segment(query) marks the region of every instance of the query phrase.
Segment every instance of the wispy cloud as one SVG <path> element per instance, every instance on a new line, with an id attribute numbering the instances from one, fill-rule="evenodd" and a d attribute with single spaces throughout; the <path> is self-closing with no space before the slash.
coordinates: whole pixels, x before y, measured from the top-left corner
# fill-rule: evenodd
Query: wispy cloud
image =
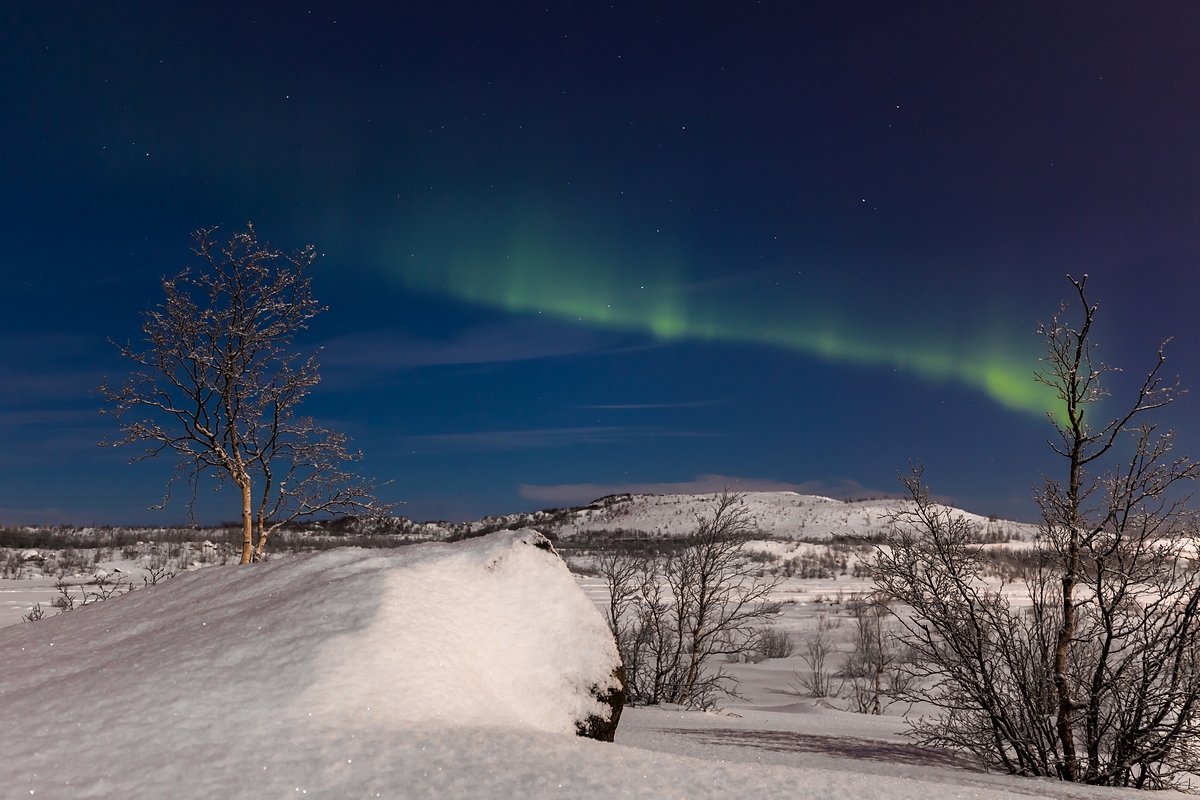
<path id="1" fill-rule="evenodd" d="M 0 385 L 5 389 L 0 395 L 0 482 L 9 485 L 32 467 L 71 464 L 95 463 L 99 460 L 97 444 L 104 434 L 112 430 L 112 423 L 100 415 L 102 400 L 95 391 L 108 367 L 121 365 L 115 350 L 103 338 L 56 331 L 0 336 Z"/>
<path id="2" fill-rule="evenodd" d="M 385 375 L 398 370 L 435 366 L 491 364 L 559 357 L 602 351 L 612 347 L 613 338 L 593 331 L 551 322 L 511 320 L 500 323 L 477 326 L 460 332 L 452 338 L 439 340 L 414 337 L 392 331 L 380 331 L 353 333 L 326 341 L 321 359 L 323 369 L 329 379 L 377 374 Z"/>
<path id="3" fill-rule="evenodd" d="M 718 492 L 727 488 L 736 491 L 791 491 L 803 494 L 819 495 L 843 499 L 867 496 L 881 496 L 890 494 L 870 489 L 853 480 L 847 479 L 836 481 L 812 481 L 796 483 L 760 478 L 751 478 L 714 474 L 703 474 L 689 481 L 675 482 L 615 483 L 589 483 L 546 485 L 521 484 L 518 489 L 522 497 L 555 506 L 579 505 L 610 494 L 697 494 Z"/>
<path id="4" fill-rule="evenodd" d="M 0 383 L 6 390 L 0 398 L 0 407 L 47 407 L 95 400 L 93 393 L 107 371 L 121 364 L 116 352 L 102 337 L 79 335 L 53 331 L 35 335 L 19 334 L 0 337 Z"/>
<path id="5" fill-rule="evenodd" d="M 705 432 L 673 431 L 654 428 L 614 426 L 594 426 L 590 427 L 574 427 L 433 434 L 409 437 L 409 441 L 418 447 L 440 451 L 496 451 L 551 448 L 581 445 L 594 445 L 634 441 L 647 438 L 691 438 L 712 436 Z"/>
<path id="6" fill-rule="evenodd" d="M 575 406 L 576 409 L 591 410 L 621 411 L 632 410 L 655 410 L 678 409 L 708 407 L 718 405 L 720 401 L 704 400 L 694 401 L 643 403 L 591 404 Z"/>

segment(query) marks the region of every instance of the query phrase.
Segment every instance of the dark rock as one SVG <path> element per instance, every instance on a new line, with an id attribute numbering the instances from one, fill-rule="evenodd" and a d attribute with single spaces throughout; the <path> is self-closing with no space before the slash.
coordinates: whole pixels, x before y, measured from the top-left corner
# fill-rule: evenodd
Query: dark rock
<path id="1" fill-rule="evenodd" d="M 613 742 L 623 708 L 626 685 L 626 677 L 623 665 L 618 664 L 614 669 L 612 674 L 618 685 L 603 692 L 599 691 L 598 687 L 593 687 L 592 695 L 611 710 L 607 720 L 596 715 L 589 715 L 586 720 L 576 723 L 577 735 L 584 737 L 609 742 Z"/>

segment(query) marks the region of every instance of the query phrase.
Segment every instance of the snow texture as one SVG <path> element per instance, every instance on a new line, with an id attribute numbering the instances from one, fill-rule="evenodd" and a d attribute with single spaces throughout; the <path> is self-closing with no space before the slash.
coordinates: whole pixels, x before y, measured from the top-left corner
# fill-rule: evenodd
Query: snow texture
<path id="1" fill-rule="evenodd" d="M 212 568 L 37 623 L 6 628 L 0 647 L 3 770 L 0 793 L 21 786 L 21 796 L 254 796 L 278 759 L 302 754 L 287 774 L 325 772 L 318 753 L 359 752 L 355 738 L 369 738 L 389 752 L 416 732 L 445 726 L 574 736 L 576 720 L 608 711 L 590 697 L 593 687 L 608 688 L 618 656 L 604 620 L 539 533 L 521 530 L 453 545 L 424 545 L 394 551 L 338 550 L 246 568 Z M 188 785 L 223 779 L 217 786 Z"/>
<path id="2" fill-rule="evenodd" d="M 849 716 L 794 703 L 783 709 L 744 709 L 738 717 L 646 709 L 627 711 L 615 745 L 575 737 L 572 720 L 595 707 L 588 689 L 607 682 L 615 653 L 604 620 L 539 534 L 521 530 L 455 544 L 426 544 L 393 551 L 336 550 L 248 567 L 213 567 L 35 623 L 0 630 L 0 798 L 657 798 L 785 798 L 789 800 L 1132 797 L 1137 793 L 1083 788 L 964 771 L 894 740 L 898 719 L 876 732 Z"/>

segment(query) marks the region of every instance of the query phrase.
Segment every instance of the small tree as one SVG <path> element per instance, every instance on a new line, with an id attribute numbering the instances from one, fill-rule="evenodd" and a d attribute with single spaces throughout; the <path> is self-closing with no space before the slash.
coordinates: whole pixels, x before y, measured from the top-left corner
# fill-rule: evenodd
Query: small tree
<path id="1" fill-rule="evenodd" d="M 618 641 L 626 671 L 628 702 L 653 704 L 665 702 L 709 708 L 720 694 L 732 694 L 736 687 L 733 677 L 710 665 L 714 656 L 740 655 L 754 650 L 762 625 L 778 608 L 767 601 L 779 580 L 760 578 L 758 567 L 749 559 L 745 546 L 756 529 L 740 495 L 725 490 L 715 498 L 711 514 L 698 519 L 696 530 L 660 558 L 609 556 L 601 560 L 601 571 L 609 588 L 609 623 Z"/>
<path id="2" fill-rule="evenodd" d="M 878 715 L 905 693 L 906 687 L 902 645 L 888 624 L 889 612 L 884 598 L 874 596 L 850 602 L 850 609 L 853 620 L 852 637 L 853 649 L 847 654 L 840 672 L 843 693 L 854 712 Z"/>
<path id="3" fill-rule="evenodd" d="M 1200 768 L 1200 565 L 1196 554 L 1197 518 L 1186 509 L 1179 485 L 1200 475 L 1196 462 L 1171 455 L 1172 436 L 1146 421 L 1146 415 L 1173 402 L 1177 387 L 1162 382 L 1163 351 L 1122 412 L 1094 423 L 1098 402 L 1108 396 L 1100 380 L 1113 369 L 1094 360 L 1090 336 L 1097 308 L 1086 300 L 1085 279 L 1071 281 L 1079 301 L 1080 321 L 1071 323 L 1065 306 L 1041 332 L 1048 348 L 1038 380 L 1055 391 L 1063 407 L 1051 418 L 1058 436 L 1050 445 L 1066 462 L 1066 481 L 1047 480 L 1037 498 L 1043 516 L 1031 565 L 1023 575 L 1021 600 L 986 582 L 977 533 L 965 519 L 931 502 L 918 470 L 904 482 L 913 501 L 912 510 L 900 516 L 875 562 L 879 587 L 912 609 L 899 617 L 905 641 L 918 656 L 916 698 L 934 704 L 943 714 L 913 726 L 924 742 L 970 751 L 985 764 L 1014 772 L 1103 785 L 1160 788 L 1183 783 Z"/>
<path id="4" fill-rule="evenodd" d="M 181 480 L 191 488 L 188 510 L 192 513 L 202 477 L 231 482 L 239 492 L 243 535 L 241 564 L 263 559 L 271 532 L 299 518 L 319 514 L 379 511 L 372 483 L 355 475 L 347 466 L 361 456 L 349 450 L 347 437 L 297 413 L 299 405 L 319 380 L 316 353 L 303 357 L 293 350 L 295 337 L 324 309 L 312 296 L 309 269 L 317 254 L 311 244 L 291 255 L 260 244 L 252 224 L 221 245 L 213 241 L 214 228 L 193 233 L 198 267 L 161 280 L 166 300 L 144 314 L 142 344 L 120 346 L 120 353 L 134 364 L 134 370 L 120 386 L 104 383 L 100 389 L 120 427 L 122 438 L 103 444 L 147 446 L 136 462 L 172 452 L 178 460 L 160 508 L 169 501 L 173 487 Z"/>
<path id="5" fill-rule="evenodd" d="M 818 616 L 816 631 L 805 640 L 804 651 L 800 656 L 808 668 L 808 673 L 803 673 L 799 670 L 794 671 L 793 687 L 796 692 L 814 698 L 825 698 L 834 695 L 833 676 L 829 668 L 828 662 L 835 649 L 829 633 L 832 626 L 825 615 Z"/>

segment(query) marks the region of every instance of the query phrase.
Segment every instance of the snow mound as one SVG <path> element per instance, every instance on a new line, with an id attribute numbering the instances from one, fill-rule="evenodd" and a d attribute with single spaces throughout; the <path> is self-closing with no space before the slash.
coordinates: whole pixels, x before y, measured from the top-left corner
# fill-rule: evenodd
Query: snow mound
<path id="1" fill-rule="evenodd" d="M 258 792 L 280 758 L 302 754 L 286 781 L 311 771 L 324 753 L 359 750 L 352 740 L 396 743 L 444 726 L 574 736 L 576 720 L 609 712 L 591 697 L 593 690 L 609 688 L 618 656 L 605 622 L 540 533 L 519 530 L 455 544 L 430 544 L 389 551 L 345 549 L 242 568 L 208 568 L 147 589 L 35 623 L 8 628 L 0 645 L 1 784 L 18 796 L 200 797 L 276 795 Z M 197 775 L 228 771 L 223 781 Z M 332 759 L 348 770 L 354 757 Z"/>
<path id="2" fill-rule="evenodd" d="M 619 657 L 606 623 L 538 532 L 520 531 L 449 546 L 413 548 L 403 567 L 391 570 L 378 600 L 380 612 L 364 627 L 323 644 L 314 670 L 319 679 L 298 697 L 298 708 L 350 727 L 366 722 L 398 728 L 431 721 L 476 726 L 528 727 L 556 733 L 575 733 L 575 723 L 593 715 L 607 717 L 608 711 L 591 696 L 594 689 L 609 689 Z"/>

